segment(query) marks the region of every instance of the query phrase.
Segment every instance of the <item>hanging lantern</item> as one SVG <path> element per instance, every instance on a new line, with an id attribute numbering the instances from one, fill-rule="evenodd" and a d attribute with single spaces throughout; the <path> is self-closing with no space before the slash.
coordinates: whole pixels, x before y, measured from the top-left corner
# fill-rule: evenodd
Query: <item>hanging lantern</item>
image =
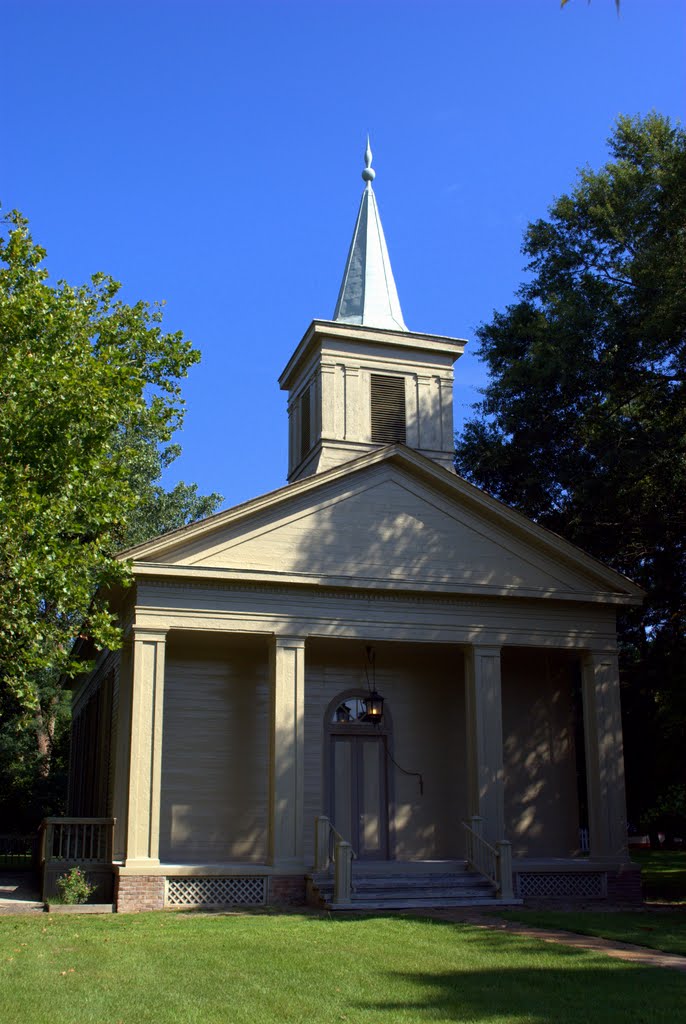
<path id="1" fill-rule="evenodd" d="M 352 718 L 351 711 L 348 705 L 344 701 L 336 708 L 335 715 L 335 723 L 346 723 L 351 722 Z"/>
<path id="2" fill-rule="evenodd" d="M 364 717 L 365 721 L 375 724 L 379 724 L 383 716 L 384 698 L 374 689 L 365 697 L 361 699 L 364 706 Z"/>

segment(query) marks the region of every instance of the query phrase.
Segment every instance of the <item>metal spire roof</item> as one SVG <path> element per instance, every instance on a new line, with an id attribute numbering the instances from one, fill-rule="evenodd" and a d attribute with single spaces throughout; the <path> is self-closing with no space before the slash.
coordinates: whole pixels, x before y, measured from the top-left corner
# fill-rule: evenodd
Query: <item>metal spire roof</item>
<path id="1" fill-rule="evenodd" d="M 397 330 L 408 331 L 403 318 L 375 196 L 371 183 L 375 176 L 375 171 L 371 168 L 372 156 L 368 137 L 365 155 L 365 167 L 361 175 L 366 184 L 362 198 L 333 319 L 338 322 Z"/>

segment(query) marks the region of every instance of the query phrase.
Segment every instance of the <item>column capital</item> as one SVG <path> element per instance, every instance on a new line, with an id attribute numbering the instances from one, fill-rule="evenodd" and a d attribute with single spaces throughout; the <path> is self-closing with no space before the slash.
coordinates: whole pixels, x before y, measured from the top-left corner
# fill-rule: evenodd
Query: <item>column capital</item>
<path id="1" fill-rule="evenodd" d="M 614 659 L 618 657 L 618 651 L 616 647 L 612 647 L 594 648 L 584 648 L 581 652 L 582 661 L 590 662 L 601 662 L 604 660 Z"/>
<path id="2" fill-rule="evenodd" d="M 273 634 L 272 638 L 276 648 L 281 649 L 304 649 L 307 637 L 295 635 L 289 635 Z"/>
<path id="3" fill-rule="evenodd" d="M 474 643 L 467 646 L 467 650 L 480 655 L 493 657 L 500 656 L 502 649 L 502 645 L 495 645 L 491 643 L 479 644 L 481 643 Z"/>
<path id="4" fill-rule="evenodd" d="M 168 630 L 162 629 L 158 627 L 153 627 L 133 624 L 130 628 L 129 633 L 130 638 L 135 641 L 146 641 L 163 643 L 166 641 Z"/>

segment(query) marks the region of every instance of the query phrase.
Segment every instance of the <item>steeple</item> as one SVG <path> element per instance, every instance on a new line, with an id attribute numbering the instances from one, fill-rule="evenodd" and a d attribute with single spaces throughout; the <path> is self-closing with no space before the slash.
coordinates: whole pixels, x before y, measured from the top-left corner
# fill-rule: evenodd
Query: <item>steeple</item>
<path id="1" fill-rule="evenodd" d="M 368 139 L 362 176 L 365 186 L 333 321 L 313 320 L 278 379 L 281 388 L 288 392 L 289 432 L 289 482 L 320 472 L 389 444 L 404 444 L 452 472 L 454 453 L 452 394 L 453 365 L 464 349 L 464 340 L 410 331 L 404 324 L 372 185 L 375 173 L 371 166 L 372 156 Z"/>
<path id="2" fill-rule="evenodd" d="M 377 204 L 372 184 L 376 172 L 371 168 L 372 154 L 368 137 L 365 153 L 365 166 L 362 175 L 365 185 L 333 319 L 336 322 L 386 329 L 406 331 Z"/>

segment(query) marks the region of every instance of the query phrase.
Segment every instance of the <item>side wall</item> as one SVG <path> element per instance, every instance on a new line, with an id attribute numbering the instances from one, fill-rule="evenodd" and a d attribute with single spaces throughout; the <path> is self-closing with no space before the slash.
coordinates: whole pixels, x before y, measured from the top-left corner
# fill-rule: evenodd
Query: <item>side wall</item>
<path id="1" fill-rule="evenodd" d="M 68 802 L 68 814 L 77 817 L 104 817 L 112 815 L 112 791 L 114 771 L 118 683 L 118 656 L 106 656 L 83 690 L 76 695 L 72 712 Z"/>
<path id="2" fill-rule="evenodd" d="M 505 789 L 505 814 L 507 838 L 512 841 L 514 857 L 567 857 L 577 852 L 579 824 L 576 763 L 574 738 L 573 657 L 564 652 L 505 648 L 501 655 Z"/>
<path id="3" fill-rule="evenodd" d="M 265 642 L 236 636 L 223 638 L 208 634 L 197 634 L 192 638 L 170 634 L 167 644 L 165 677 L 160 838 L 160 861 L 175 864 L 194 863 L 265 862 L 267 855 L 269 745 L 268 740 L 268 691 L 267 650 Z"/>

